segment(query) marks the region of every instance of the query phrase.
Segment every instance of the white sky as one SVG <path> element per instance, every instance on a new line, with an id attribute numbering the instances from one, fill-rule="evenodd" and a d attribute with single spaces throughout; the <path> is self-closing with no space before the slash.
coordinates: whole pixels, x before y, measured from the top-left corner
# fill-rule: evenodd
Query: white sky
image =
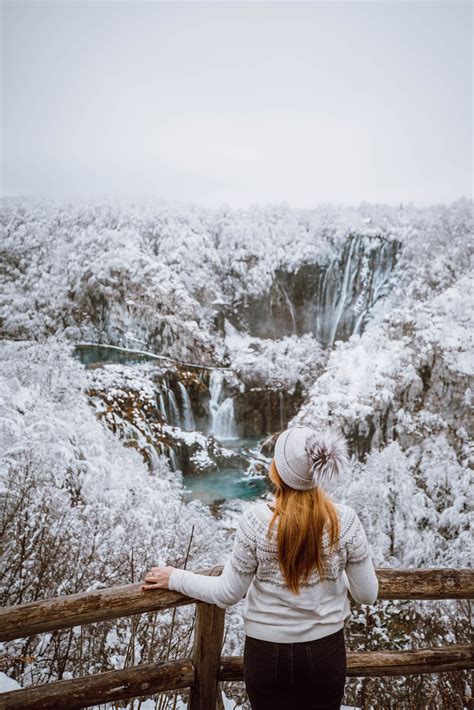
<path id="1" fill-rule="evenodd" d="M 310 207 L 322 202 L 356 204 L 360 201 L 425 204 L 472 196 L 472 4 L 455 0 L 414 2 L 182 2 L 67 0 L 54 2 L 2 0 L 2 101 L 1 105 L 2 193 L 62 196 L 151 196 L 215 206 L 224 202 L 233 206 L 282 201 L 296 207 Z"/>

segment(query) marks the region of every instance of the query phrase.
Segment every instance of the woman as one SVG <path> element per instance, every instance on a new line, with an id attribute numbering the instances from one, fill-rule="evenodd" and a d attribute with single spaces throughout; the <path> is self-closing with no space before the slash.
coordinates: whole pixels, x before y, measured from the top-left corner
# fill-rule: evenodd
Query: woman
<path id="1" fill-rule="evenodd" d="M 238 523 L 231 556 L 227 559 L 221 576 L 211 577 L 172 567 L 155 567 L 146 575 L 144 589 L 168 588 L 224 608 L 235 604 L 245 595 L 243 614 L 245 631 L 244 660 L 244 678 L 252 709 L 290 710 L 340 709 L 346 677 L 346 654 L 343 628 L 350 615 L 350 607 L 347 590 L 358 603 L 371 604 L 377 599 L 378 582 L 370 555 L 368 541 L 358 516 L 350 506 L 333 503 L 321 487 L 321 483 L 342 471 L 348 461 L 346 440 L 340 434 L 329 429 L 317 433 L 306 426 L 297 425 L 278 435 L 269 474 L 275 486 L 274 503 L 258 502 L 245 511 Z"/>

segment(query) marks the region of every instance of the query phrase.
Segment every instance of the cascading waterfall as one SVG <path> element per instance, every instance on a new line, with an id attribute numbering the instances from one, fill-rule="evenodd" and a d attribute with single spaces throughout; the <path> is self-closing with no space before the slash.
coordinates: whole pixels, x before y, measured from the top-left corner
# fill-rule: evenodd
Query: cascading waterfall
<path id="1" fill-rule="evenodd" d="M 160 391 L 159 394 L 159 407 L 160 411 L 164 418 L 167 423 L 168 421 L 168 416 L 165 404 L 164 396 L 162 391 Z"/>
<path id="2" fill-rule="evenodd" d="M 338 303 L 336 307 L 336 311 L 332 321 L 328 346 L 332 347 L 338 327 L 348 299 L 350 300 L 355 273 L 355 271 L 352 267 L 352 258 L 356 243 L 358 243 L 358 238 L 352 238 L 350 246 L 349 254 L 346 259 L 344 271 L 343 281 Z"/>
<path id="3" fill-rule="evenodd" d="M 219 410 L 223 385 L 223 373 L 219 370 L 213 370 L 210 375 L 209 386 L 210 397 L 209 406 L 209 410 L 211 417 L 211 421 L 209 433 L 214 434 L 216 430 L 217 417 Z"/>
<path id="4" fill-rule="evenodd" d="M 210 408 L 211 416 L 213 416 L 215 412 L 218 408 L 218 403 L 220 402 L 223 385 L 223 375 L 221 371 L 217 369 L 213 369 L 211 373 L 209 382 L 210 402 Z"/>
<path id="5" fill-rule="evenodd" d="M 280 289 L 284 296 L 290 314 L 292 325 L 292 333 L 295 334 L 297 333 L 297 329 L 295 311 L 294 306 L 285 288 L 280 284 L 278 284 Z"/>
<path id="6" fill-rule="evenodd" d="M 234 408 L 234 402 L 232 397 L 228 397 L 221 401 L 223 390 L 223 373 L 219 370 L 213 370 L 210 377 L 209 388 L 210 394 L 209 409 L 211 417 L 211 423 L 209 433 L 219 440 L 230 439 L 237 439 L 238 435 L 236 430 L 236 426 Z"/>
<path id="7" fill-rule="evenodd" d="M 169 386 L 167 389 L 167 394 L 172 421 L 171 423 L 176 426 L 181 426 L 181 419 L 178 405 L 177 404 L 176 399 L 171 388 Z"/>
<path id="8" fill-rule="evenodd" d="M 159 455 L 154 445 L 149 440 L 145 433 L 144 433 L 136 426 L 125 419 L 120 421 L 121 437 L 128 441 L 132 440 L 136 441 L 140 449 L 147 452 L 148 456 L 148 462 L 152 473 L 159 468 Z"/>
<path id="9" fill-rule="evenodd" d="M 178 469 L 176 453 L 171 445 L 168 449 L 168 453 L 171 465 L 172 470 L 175 471 Z"/>
<path id="10" fill-rule="evenodd" d="M 149 445 L 148 449 L 150 460 L 150 465 L 151 471 L 152 473 L 159 469 L 159 457 L 155 447 L 153 445 Z"/>
<path id="11" fill-rule="evenodd" d="M 345 339 L 353 333 L 360 333 L 366 316 L 370 308 L 383 293 L 387 285 L 388 277 L 395 263 L 399 244 L 393 241 L 371 238 L 367 244 L 367 238 L 357 235 L 350 235 L 339 258 L 334 260 L 321 274 L 315 287 L 315 310 L 314 333 L 319 340 L 331 347 L 337 339 Z"/>
<path id="12" fill-rule="evenodd" d="M 236 427 L 233 398 L 228 397 L 220 404 L 217 414 L 213 434 L 218 440 L 225 440 L 238 439 L 238 436 L 236 432 Z"/>
<path id="13" fill-rule="evenodd" d="M 361 330 L 362 321 L 366 315 L 366 311 L 361 311 L 357 319 L 354 327 L 353 334 L 357 334 L 356 335 L 360 334 Z"/>
<path id="14" fill-rule="evenodd" d="M 178 383 L 182 400 L 183 414 L 183 428 L 187 431 L 194 431 L 196 427 L 195 426 L 195 422 L 192 410 L 192 405 L 186 388 L 179 380 Z"/>

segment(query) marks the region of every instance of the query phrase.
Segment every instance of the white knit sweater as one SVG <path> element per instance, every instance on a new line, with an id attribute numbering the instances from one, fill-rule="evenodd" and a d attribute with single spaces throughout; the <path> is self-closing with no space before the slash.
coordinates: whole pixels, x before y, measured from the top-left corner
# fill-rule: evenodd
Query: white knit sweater
<path id="1" fill-rule="evenodd" d="M 225 608 L 237 603 L 244 595 L 243 614 L 245 633 L 254 638 L 277 642 L 299 642 L 313 640 L 334 633 L 344 626 L 351 614 L 347 590 L 358 603 L 372 604 L 378 596 L 378 582 L 371 558 L 366 534 L 355 511 L 347 505 L 335 504 L 340 523 L 340 537 L 336 549 L 330 554 L 328 531 L 323 532 L 323 554 L 328 576 L 322 580 L 315 568 L 306 582 L 300 585 L 300 595 L 293 594 L 286 585 L 278 564 L 276 530 L 276 520 L 270 540 L 265 536 L 273 513 L 266 502 L 258 502 L 245 511 L 239 520 L 230 557 L 226 561 L 221 576 L 211 577 L 180 569 L 174 569 L 169 578 L 169 588 L 194 598 Z"/>

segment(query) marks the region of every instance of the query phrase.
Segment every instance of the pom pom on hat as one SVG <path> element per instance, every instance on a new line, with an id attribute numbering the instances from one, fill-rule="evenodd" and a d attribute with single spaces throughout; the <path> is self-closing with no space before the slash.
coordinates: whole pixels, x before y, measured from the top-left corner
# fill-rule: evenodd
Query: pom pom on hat
<path id="1" fill-rule="evenodd" d="M 326 428 L 318 432 L 314 432 L 306 439 L 305 450 L 310 461 L 310 470 L 315 486 L 322 480 L 329 480 L 340 474 L 347 465 L 349 461 L 347 443 L 343 435 L 337 430 Z"/>
<path id="2" fill-rule="evenodd" d="M 284 482 L 291 487 L 300 490 L 307 490 L 315 487 L 324 479 L 329 479 L 342 471 L 349 462 L 347 443 L 343 434 L 335 429 L 324 427 L 320 431 L 316 431 L 304 425 L 295 425 L 279 434 L 275 444 L 274 459 L 278 473 Z"/>

